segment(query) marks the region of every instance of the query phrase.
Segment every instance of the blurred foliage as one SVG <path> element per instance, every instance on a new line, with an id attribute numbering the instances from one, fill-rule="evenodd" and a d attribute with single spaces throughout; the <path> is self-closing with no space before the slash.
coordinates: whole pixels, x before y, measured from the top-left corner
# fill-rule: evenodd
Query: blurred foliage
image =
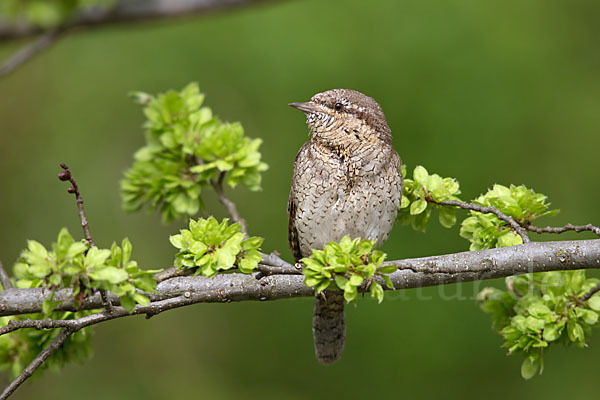
<path id="1" fill-rule="evenodd" d="M 197 214 L 202 205 L 201 191 L 204 187 L 224 181 L 233 188 L 240 182 L 255 192 L 260 189 L 261 173 L 267 169 L 258 150 L 262 140 L 247 138 L 240 123 L 223 123 L 206 107 L 202 107 L 204 99 L 196 83 L 190 83 L 181 92 L 171 91 L 155 96 L 140 92 L 132 94 L 140 104 L 144 104 L 146 139 L 147 144 L 135 153 L 135 161 L 131 169 L 127 171 L 121 185 L 124 208 L 128 211 L 136 211 L 146 205 L 153 209 L 160 209 L 164 221 Z"/>
<path id="2" fill-rule="evenodd" d="M 53 28 L 58 26 L 67 21 L 79 12 L 91 7 L 98 7 L 107 8 L 116 3 L 116 0 L 3 0 L 0 3 L 0 16 L 6 18 L 20 21 L 24 20 L 32 24 L 45 28 Z"/>
<path id="3" fill-rule="evenodd" d="M 226 217 L 220 224 L 213 216 L 207 219 L 190 220 L 189 229 L 182 229 L 179 234 L 170 236 L 170 243 L 180 251 L 176 255 L 175 266 L 181 268 L 197 268 L 195 275 L 201 274 L 207 277 L 214 277 L 217 273 L 227 271 L 236 266 L 241 273 L 252 273 L 263 258 L 259 251 L 264 239 L 259 237 L 250 237 L 246 238 L 239 223 L 229 224 Z"/>

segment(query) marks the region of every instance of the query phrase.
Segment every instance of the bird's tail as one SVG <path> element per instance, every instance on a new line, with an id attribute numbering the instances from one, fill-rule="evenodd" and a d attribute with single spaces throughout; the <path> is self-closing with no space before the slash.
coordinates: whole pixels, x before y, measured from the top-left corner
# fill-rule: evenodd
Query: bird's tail
<path id="1" fill-rule="evenodd" d="M 315 305 L 313 319 L 313 336 L 316 356 L 319 362 L 323 364 L 330 364 L 338 360 L 341 356 L 344 347 L 345 339 L 344 295 L 343 291 L 336 290 L 334 291 L 326 291 L 317 295 L 315 301 Z"/>

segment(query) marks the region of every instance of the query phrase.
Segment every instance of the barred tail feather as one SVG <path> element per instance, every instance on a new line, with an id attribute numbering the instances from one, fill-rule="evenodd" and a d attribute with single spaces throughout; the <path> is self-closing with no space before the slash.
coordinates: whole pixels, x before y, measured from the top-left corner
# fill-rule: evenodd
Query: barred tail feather
<path id="1" fill-rule="evenodd" d="M 326 291 L 316 296 L 313 320 L 313 335 L 316 357 L 321 364 L 330 364 L 338 360 L 341 356 L 344 347 L 345 339 L 344 297 L 343 291 Z"/>

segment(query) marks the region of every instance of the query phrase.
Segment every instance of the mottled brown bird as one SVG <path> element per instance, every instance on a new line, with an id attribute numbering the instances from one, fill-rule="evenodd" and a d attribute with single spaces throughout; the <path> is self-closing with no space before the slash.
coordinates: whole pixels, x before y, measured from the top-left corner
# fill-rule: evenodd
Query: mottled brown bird
<path id="1" fill-rule="evenodd" d="M 334 89 L 314 95 L 309 102 L 289 104 L 305 113 L 312 136 L 302 147 L 296 157 L 292 184 L 288 204 L 289 226 L 289 244 L 296 261 L 311 255 L 311 249 L 321 249 L 330 241 L 339 241 L 345 235 L 375 240 L 378 247 L 387 239 L 394 223 L 401 200 L 402 187 L 401 160 L 392 145 L 391 132 L 381 108 L 375 100 L 357 91 L 345 89 Z M 330 290 L 316 297 L 313 321 L 313 334 L 316 356 L 321 363 L 328 364 L 340 358 L 345 340 L 344 301 L 343 292 Z"/>

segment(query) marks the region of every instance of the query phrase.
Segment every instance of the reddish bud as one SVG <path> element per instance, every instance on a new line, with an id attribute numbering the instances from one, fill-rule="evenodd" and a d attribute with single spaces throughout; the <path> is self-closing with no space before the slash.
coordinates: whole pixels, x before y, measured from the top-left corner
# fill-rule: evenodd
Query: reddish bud
<path id="1" fill-rule="evenodd" d="M 63 171 L 58 174 L 58 176 L 59 180 L 64 181 L 68 181 L 71 177 L 71 175 L 69 171 L 67 170 L 68 171 Z"/>
<path id="2" fill-rule="evenodd" d="M 74 194 L 75 192 L 75 188 L 71 186 L 70 187 L 69 186 L 67 190 L 68 192 L 69 193 Z"/>

